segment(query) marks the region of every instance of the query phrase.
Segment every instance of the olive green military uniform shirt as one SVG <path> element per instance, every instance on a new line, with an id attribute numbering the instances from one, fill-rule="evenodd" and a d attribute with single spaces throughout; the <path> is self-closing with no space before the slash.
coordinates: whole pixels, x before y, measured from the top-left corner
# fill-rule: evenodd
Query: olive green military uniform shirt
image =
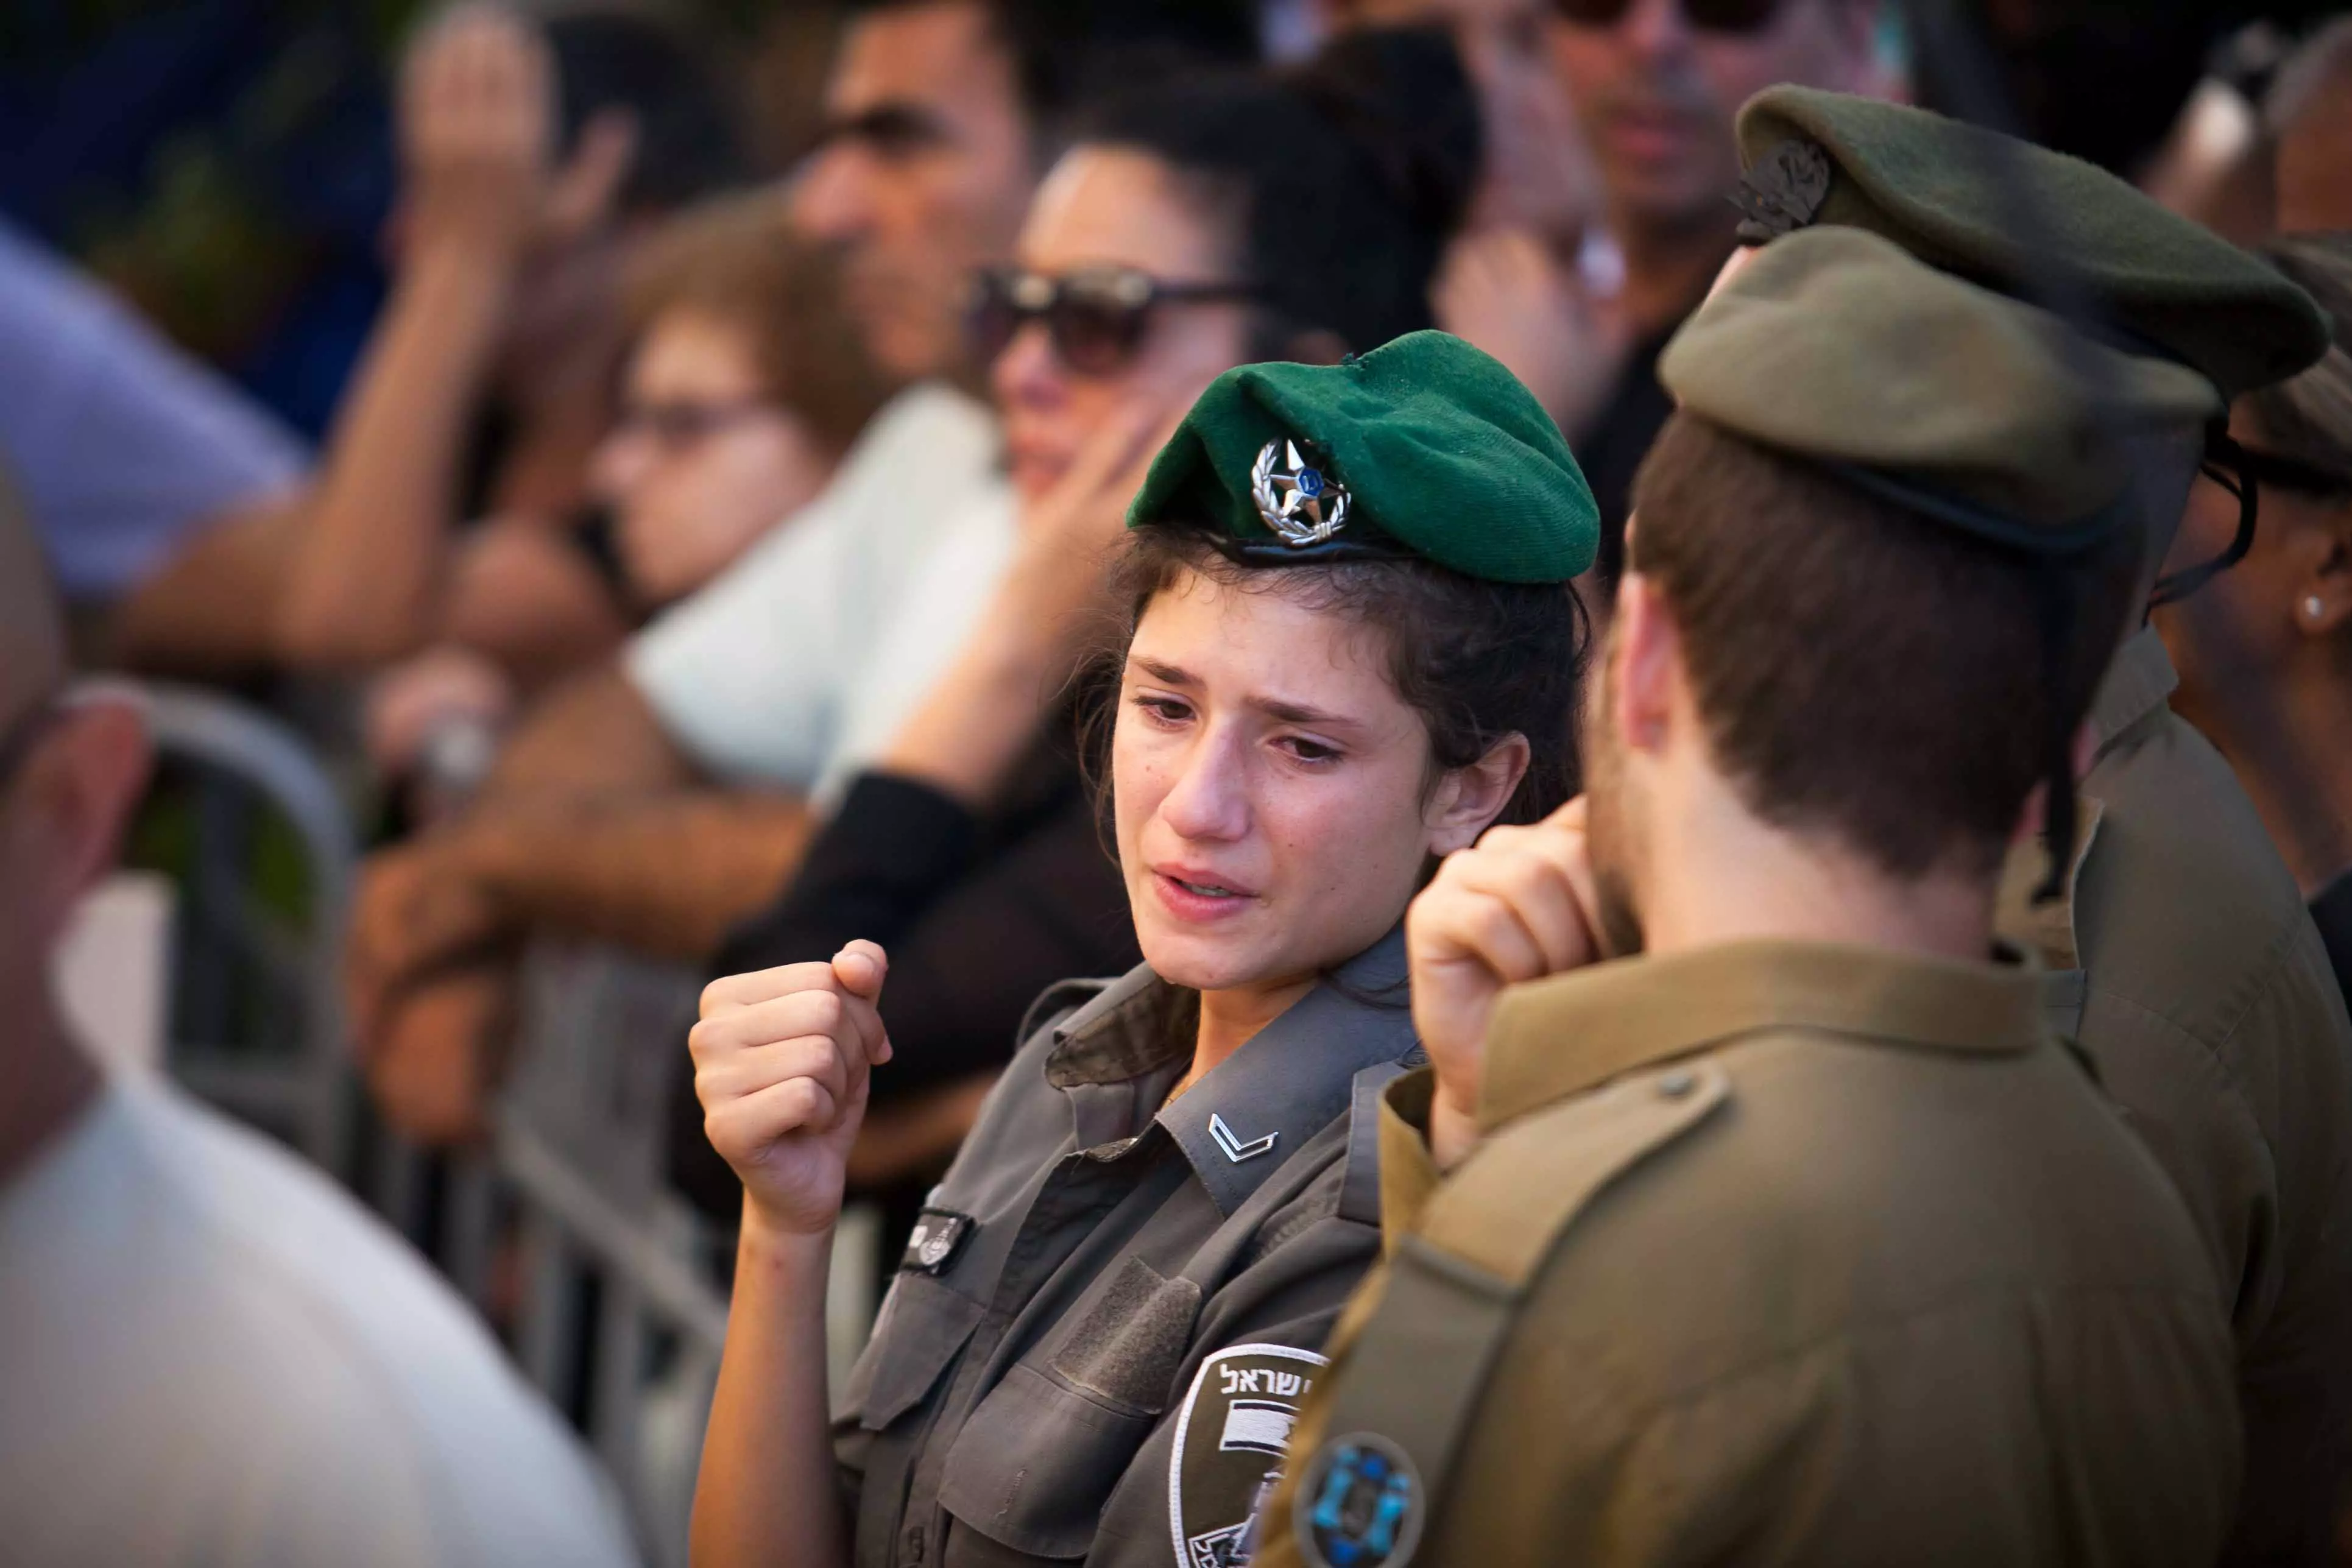
<path id="1" fill-rule="evenodd" d="M 2223 759 L 2167 705 L 2177 679 L 2158 635 L 2144 629 L 2124 647 L 2093 709 L 2096 759 L 2083 785 L 2088 834 L 2065 901 L 2032 910 L 2021 893 L 2040 873 L 2039 853 L 2018 857 L 2002 925 L 2011 940 L 2037 948 L 2053 973 L 2051 1023 L 2095 1059 L 2102 1082 L 2182 1194 L 2218 1273 L 2237 1339 L 2247 1456 L 2240 1516 L 2225 1562 L 2329 1562 L 2333 1506 L 2346 1468 L 2347 1420 L 2352 1420 L 2352 1032 L 2323 946 L 2297 889 Z"/>
<path id="2" fill-rule="evenodd" d="M 2177 1195 L 2072 1054 L 2045 1032 L 2038 973 L 1818 944 L 1758 942 L 1603 964 L 1507 992 L 1490 1031 L 1479 1150 L 1441 1183 L 1422 1132 L 1433 1080 L 1417 1072 L 1385 1091 L 1381 1157 L 1387 1257 L 1346 1313 L 1261 1527 L 1260 1568 L 1428 1564 L 2210 1564 L 2231 1514 L 2239 1457 L 2230 1332 L 2196 1234 Z"/>
<path id="3" fill-rule="evenodd" d="M 1378 1252 L 1377 1091 L 1422 1058 L 1409 1019 L 1401 930 L 1349 962 L 1171 1103 L 1162 1103 L 1191 1060 L 1194 1035 L 1173 990 L 1147 969 L 1047 994 L 1037 1027 L 1004 1072 L 944 1182 L 930 1194 L 868 1345 L 837 1405 L 834 1436 L 860 1568 L 1087 1563 L 1213 1568 L 1231 1561 L 1270 1480 L 1334 1320 Z"/>

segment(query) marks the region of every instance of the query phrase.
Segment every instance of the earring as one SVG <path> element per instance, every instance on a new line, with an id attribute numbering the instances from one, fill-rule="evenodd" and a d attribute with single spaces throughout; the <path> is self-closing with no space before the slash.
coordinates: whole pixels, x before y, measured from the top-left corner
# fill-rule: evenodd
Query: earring
<path id="1" fill-rule="evenodd" d="M 2315 595 L 2306 596 L 2303 603 L 2303 609 L 2307 619 L 2315 621 L 2322 617 L 2326 610 L 2326 605 L 2322 598 Z"/>

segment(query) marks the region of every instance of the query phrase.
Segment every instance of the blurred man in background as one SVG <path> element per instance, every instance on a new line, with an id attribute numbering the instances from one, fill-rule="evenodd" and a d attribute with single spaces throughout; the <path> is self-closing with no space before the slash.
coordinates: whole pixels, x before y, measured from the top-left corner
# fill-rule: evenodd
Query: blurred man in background
<path id="1" fill-rule="evenodd" d="M 1603 525 L 1596 577 L 1612 582 L 1622 559 L 1622 533 L 1633 473 L 1671 409 L 1654 369 L 1658 353 L 1706 291 L 1732 247 L 1738 214 L 1728 199 L 1741 177 L 1732 123 L 1740 105 L 1765 86 L 1788 82 L 1856 92 L 1883 89 L 1874 46 L 1880 11 L 1877 0 L 1557 0 L 1551 49 L 1601 175 L 1607 228 L 1623 256 L 1623 281 L 1617 303 L 1626 347 L 1613 386 L 1569 434 L 1601 507 Z"/>
<path id="2" fill-rule="evenodd" d="M 622 1564 L 632 1556 L 601 1486 L 554 1416 L 525 1389 L 478 1323 L 406 1248 L 312 1171 L 158 1082 L 102 1079 L 69 1037 L 50 995 L 48 965 L 80 896 L 110 867 L 121 830 L 147 778 L 148 751 L 136 706 L 121 698 L 73 691 L 47 567 L 21 518 L 0 513 L 0 1556 L 28 1568 L 267 1563 L 428 1565 Z"/>

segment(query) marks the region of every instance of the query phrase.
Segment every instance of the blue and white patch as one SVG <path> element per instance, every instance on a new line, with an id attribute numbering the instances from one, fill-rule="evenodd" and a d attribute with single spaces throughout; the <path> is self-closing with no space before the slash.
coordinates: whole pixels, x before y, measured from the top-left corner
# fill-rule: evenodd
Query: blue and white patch
<path id="1" fill-rule="evenodd" d="M 1178 1415 L 1171 1453 L 1169 1489 L 1172 1538 L 1178 1568 L 1241 1568 L 1253 1555 L 1256 1518 L 1280 1477 L 1283 1452 L 1309 1388 L 1328 1360 L 1316 1352 L 1276 1343 L 1246 1343 L 1217 1352 L 1201 1364 Z"/>
<path id="2" fill-rule="evenodd" d="M 1377 1434 L 1360 1432 L 1326 1441 L 1308 1460 L 1294 1501 L 1294 1532 L 1304 1561 L 1315 1568 L 1403 1568 L 1418 1543 L 1426 1512 L 1426 1494 L 1412 1459 L 1397 1443 Z"/>

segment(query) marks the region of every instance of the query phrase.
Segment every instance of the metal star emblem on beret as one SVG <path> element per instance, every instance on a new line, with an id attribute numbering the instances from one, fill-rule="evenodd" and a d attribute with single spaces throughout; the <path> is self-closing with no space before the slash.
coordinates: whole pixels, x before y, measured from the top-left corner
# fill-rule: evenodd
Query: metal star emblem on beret
<path id="1" fill-rule="evenodd" d="M 1779 143 L 1745 174 L 1732 200 L 1744 216 L 1736 235 L 1742 244 L 1759 245 L 1812 224 L 1826 198 L 1832 169 L 1826 149 L 1811 140 L 1791 139 Z"/>
<path id="2" fill-rule="evenodd" d="M 1337 535 L 1348 519 L 1352 500 L 1346 487 L 1302 456 L 1297 440 L 1267 442 L 1257 458 L 1252 471 L 1252 495 L 1261 517 L 1284 543 L 1298 549 L 1323 542 Z"/>

